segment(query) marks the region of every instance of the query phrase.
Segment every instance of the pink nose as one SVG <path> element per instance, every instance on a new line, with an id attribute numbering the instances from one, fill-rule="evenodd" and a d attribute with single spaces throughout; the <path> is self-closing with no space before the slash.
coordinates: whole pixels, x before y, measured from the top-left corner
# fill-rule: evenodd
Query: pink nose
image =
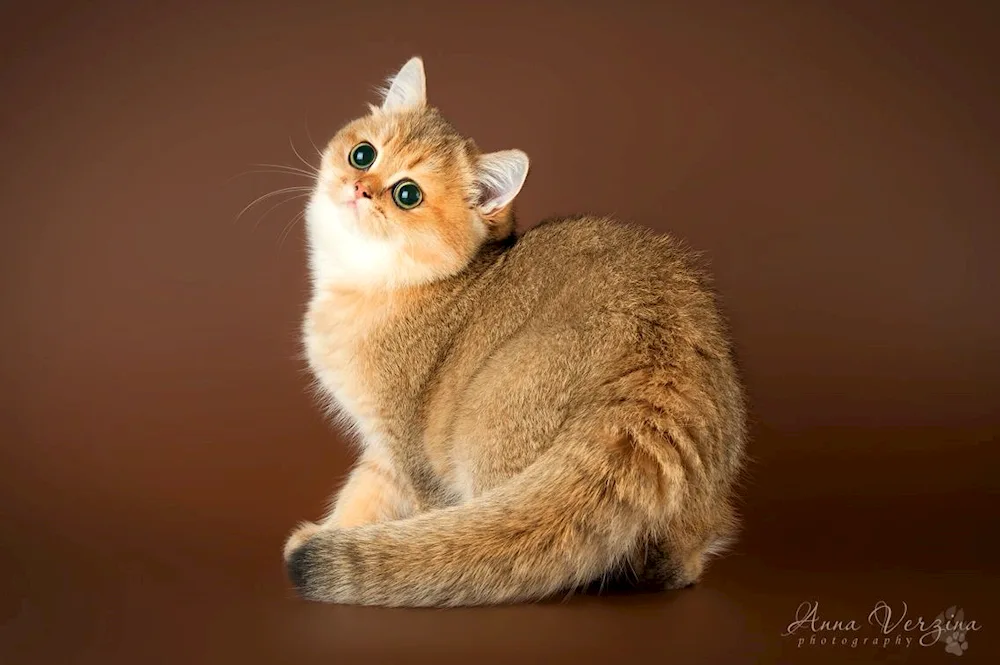
<path id="1" fill-rule="evenodd" d="M 359 199 L 363 197 L 369 199 L 371 198 L 371 194 L 369 186 L 361 181 L 357 181 L 354 186 L 354 195 L 355 199 Z"/>

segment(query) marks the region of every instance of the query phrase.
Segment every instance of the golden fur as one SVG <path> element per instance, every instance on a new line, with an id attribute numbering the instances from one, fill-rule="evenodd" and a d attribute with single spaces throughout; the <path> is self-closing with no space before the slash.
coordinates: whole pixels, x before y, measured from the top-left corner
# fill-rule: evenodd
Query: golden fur
<path id="1" fill-rule="evenodd" d="M 516 151 L 484 155 L 426 103 L 422 62 L 414 58 L 396 75 L 381 107 L 344 127 L 325 150 L 308 217 L 314 293 L 303 325 L 307 356 L 320 390 L 361 440 L 360 459 L 321 523 L 302 523 L 284 546 L 289 574 L 304 597 L 331 602 L 399 606 L 447 606 L 531 600 L 597 580 L 621 578 L 668 589 L 695 583 L 710 556 L 735 533 L 732 494 L 742 466 L 745 440 L 744 400 L 723 321 L 705 276 L 679 241 L 630 225 L 588 216 L 546 221 L 520 236 L 514 235 L 513 200 L 527 173 L 527 157 Z M 390 187 L 401 178 L 411 178 L 424 190 L 425 202 L 411 211 L 394 206 Z M 352 168 L 345 157 L 360 140 L 374 144 L 379 156 L 367 172 Z M 345 202 L 359 180 L 372 196 Z"/>

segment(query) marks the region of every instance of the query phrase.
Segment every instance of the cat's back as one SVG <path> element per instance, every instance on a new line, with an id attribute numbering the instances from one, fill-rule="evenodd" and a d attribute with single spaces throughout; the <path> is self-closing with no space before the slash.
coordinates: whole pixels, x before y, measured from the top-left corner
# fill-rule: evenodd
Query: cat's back
<path id="1" fill-rule="evenodd" d="M 675 322 L 692 316 L 706 319 L 700 323 L 706 328 L 717 327 L 716 305 L 710 277 L 700 256 L 679 239 L 635 224 L 601 216 L 579 215 L 546 219 L 522 235 L 507 257 L 507 271 L 511 279 L 565 303 L 568 312 L 614 311 L 661 319 L 660 323 Z"/>
<path id="2" fill-rule="evenodd" d="M 618 275 L 634 281 L 645 277 L 652 280 L 704 278 L 704 272 L 698 267 L 699 259 L 683 242 L 672 236 L 632 223 L 605 216 L 577 215 L 545 219 L 519 237 L 515 252 L 532 260 L 548 261 L 547 269 L 568 273 L 572 267 L 587 267 L 590 274 L 611 278 Z"/>
<path id="3" fill-rule="evenodd" d="M 721 414 L 727 423 L 739 421 L 742 404 L 725 328 L 697 256 L 672 236 L 602 217 L 582 216 L 547 220 L 523 234 L 499 259 L 476 293 L 477 305 L 442 372 L 430 413 L 448 413 L 446 426 L 432 428 L 426 440 L 458 441 L 455 455 L 488 473 L 461 492 L 472 497 L 534 461 L 566 422 L 601 417 L 636 423 L 669 412 L 701 419 L 706 412 Z M 428 449 L 431 460 L 446 460 L 452 454 Z M 712 404 L 701 398 L 711 390 L 720 395 Z M 434 468 L 451 468 L 439 461 Z"/>

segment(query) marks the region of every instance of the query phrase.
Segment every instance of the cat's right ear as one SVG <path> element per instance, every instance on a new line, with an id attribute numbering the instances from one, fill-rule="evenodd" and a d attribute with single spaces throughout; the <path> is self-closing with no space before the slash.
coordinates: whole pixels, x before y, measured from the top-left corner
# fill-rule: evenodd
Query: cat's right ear
<path id="1" fill-rule="evenodd" d="M 520 191 L 524 184 L 529 170 L 529 158 L 522 150 L 506 150 L 480 155 L 477 164 L 476 182 L 479 192 L 479 211 L 485 217 L 491 217 L 509 206 Z"/>
<path id="2" fill-rule="evenodd" d="M 387 86 L 383 91 L 383 102 L 380 110 L 387 111 L 395 111 L 420 108 L 426 105 L 426 80 L 423 62 L 420 57 L 414 57 L 407 61 L 395 76 L 390 79 Z"/>

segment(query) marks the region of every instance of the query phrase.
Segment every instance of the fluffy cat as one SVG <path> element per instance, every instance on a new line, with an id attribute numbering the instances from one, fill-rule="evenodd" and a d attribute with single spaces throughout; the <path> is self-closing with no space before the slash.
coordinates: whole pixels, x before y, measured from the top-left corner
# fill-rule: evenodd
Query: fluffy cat
<path id="1" fill-rule="evenodd" d="M 301 523 L 286 541 L 284 555 L 290 578 L 305 598 L 337 603 L 395 606 L 457 606 L 533 600 L 599 580 L 622 579 L 637 585 L 674 588 L 692 584 L 737 528 L 732 498 L 742 468 L 746 435 L 744 398 L 726 331 L 706 276 L 678 240 L 634 226 L 589 216 L 549 220 L 519 236 L 515 233 L 513 203 L 528 174 L 528 157 L 516 150 L 483 154 L 427 104 L 423 62 L 414 57 L 391 80 L 381 105 L 342 128 L 325 149 L 306 215 L 313 293 L 304 324 L 304 349 L 322 395 L 355 431 L 361 443 L 360 457 L 321 523 Z"/>

